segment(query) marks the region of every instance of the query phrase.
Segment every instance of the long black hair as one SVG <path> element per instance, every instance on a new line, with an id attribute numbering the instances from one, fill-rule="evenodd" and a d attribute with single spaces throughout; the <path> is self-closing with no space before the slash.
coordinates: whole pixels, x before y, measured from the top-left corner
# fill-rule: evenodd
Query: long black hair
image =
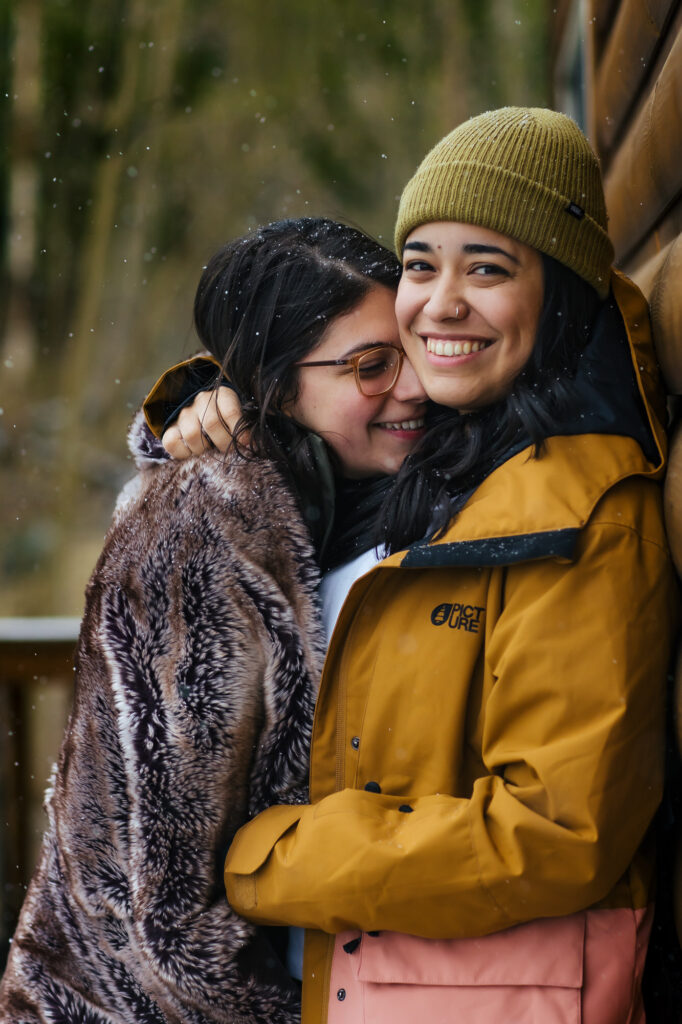
<path id="1" fill-rule="evenodd" d="M 440 537 L 475 487 L 520 443 L 532 444 L 535 458 L 541 454 L 544 440 L 572 416 L 574 389 L 573 384 L 582 352 L 586 348 L 602 303 L 593 287 L 568 268 L 542 253 L 544 292 L 535 345 L 531 355 L 508 396 L 487 407 L 461 415 L 454 410 L 438 406 L 430 416 L 428 429 L 418 446 L 405 460 L 382 507 L 377 540 L 393 552 L 427 536 Z"/>
<path id="2" fill-rule="evenodd" d="M 332 320 L 354 309 L 376 284 L 396 290 L 401 266 L 393 253 L 355 228 L 324 218 L 300 218 L 273 222 L 222 247 L 209 261 L 199 282 L 194 305 L 194 321 L 200 340 L 221 363 L 224 372 L 235 388 L 242 402 L 242 416 L 234 435 L 238 452 L 272 459 L 295 476 L 312 469 L 307 431 L 283 412 L 286 404 L 297 399 L 298 371 L 295 365 L 315 349 Z"/>

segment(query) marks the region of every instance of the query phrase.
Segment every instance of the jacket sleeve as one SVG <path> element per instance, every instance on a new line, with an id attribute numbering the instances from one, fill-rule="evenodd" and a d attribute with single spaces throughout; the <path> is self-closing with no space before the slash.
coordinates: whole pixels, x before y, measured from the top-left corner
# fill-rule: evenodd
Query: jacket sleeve
<path id="1" fill-rule="evenodd" d="M 265 1019 L 290 1023 L 299 1018 L 298 995 L 259 934 L 227 904 L 219 879 L 224 850 L 250 811 L 305 794 L 308 742 L 315 684 L 308 659 L 313 603 L 293 574 L 295 511 L 272 475 L 259 477 L 255 466 L 244 472 L 208 455 L 180 464 L 169 464 L 140 475 L 153 479 L 119 513 L 89 587 L 77 661 L 77 695 L 53 802 L 70 889 L 90 920 L 102 919 L 101 965 L 116 964 L 120 1000 L 126 985 L 153 997 L 168 1019 L 220 1022 Z M 310 574 L 307 536 L 300 526 L 301 575 Z M 288 526 L 278 528 L 274 503 L 279 502 Z M 240 527 L 248 513 L 254 536 L 246 536 Z M 282 567 L 289 595 L 279 587 L 276 572 Z"/>
<path id="2" fill-rule="evenodd" d="M 530 919 L 573 913 L 605 897 L 628 868 L 659 803 L 662 786 L 664 682 L 676 603 L 666 551 L 625 526 L 602 523 L 584 529 L 576 562 L 569 565 L 547 560 L 507 569 L 505 601 L 485 654 L 495 682 L 485 708 L 481 745 L 485 768 L 468 798 L 428 793 L 408 803 L 395 796 L 345 789 L 301 810 L 273 808 L 239 831 L 226 860 L 225 880 L 229 902 L 250 919 L 311 927 L 334 933 L 345 929 L 392 930 L 433 938 L 480 936 Z"/>
<path id="3" fill-rule="evenodd" d="M 143 404 L 143 409 L 146 421 L 155 436 L 160 438 L 164 432 L 175 420 L 183 408 L 192 402 L 201 391 L 211 390 L 220 384 L 229 386 L 229 381 L 222 375 L 220 364 L 209 353 L 202 353 L 173 366 L 163 373 L 149 392 Z"/>

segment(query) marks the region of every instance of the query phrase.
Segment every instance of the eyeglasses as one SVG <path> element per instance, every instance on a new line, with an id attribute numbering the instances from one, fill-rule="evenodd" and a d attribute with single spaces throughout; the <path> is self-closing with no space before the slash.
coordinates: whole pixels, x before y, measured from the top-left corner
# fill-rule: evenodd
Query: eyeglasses
<path id="1" fill-rule="evenodd" d="M 371 397 L 381 395 L 390 391 L 396 383 L 402 367 L 404 356 L 404 351 L 390 345 L 379 345 L 344 359 L 302 362 L 295 365 L 299 367 L 352 365 L 357 388 L 363 395 Z"/>

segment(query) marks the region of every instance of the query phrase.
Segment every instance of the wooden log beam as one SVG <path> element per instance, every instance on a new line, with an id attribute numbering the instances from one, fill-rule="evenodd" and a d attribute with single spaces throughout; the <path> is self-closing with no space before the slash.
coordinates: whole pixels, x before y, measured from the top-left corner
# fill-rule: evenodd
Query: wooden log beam
<path id="1" fill-rule="evenodd" d="M 609 231 L 615 247 L 617 262 L 623 262 L 652 229 L 682 191 L 680 168 L 682 161 L 682 141 L 679 128 L 682 121 L 682 31 L 677 36 L 654 87 L 614 157 L 605 181 L 606 200 L 610 218 Z"/>
<path id="2" fill-rule="evenodd" d="M 610 152 L 619 136 L 627 115 L 635 104 L 650 73 L 654 60 L 677 4 L 677 0 L 624 0 L 621 4 L 597 71 L 595 87 L 595 118 L 598 148 L 603 155 Z"/>
<path id="3" fill-rule="evenodd" d="M 591 18 L 594 33 L 596 50 L 595 56 L 599 58 L 603 44 L 608 35 L 609 29 L 617 15 L 621 0 L 591 0 L 588 17 Z"/>

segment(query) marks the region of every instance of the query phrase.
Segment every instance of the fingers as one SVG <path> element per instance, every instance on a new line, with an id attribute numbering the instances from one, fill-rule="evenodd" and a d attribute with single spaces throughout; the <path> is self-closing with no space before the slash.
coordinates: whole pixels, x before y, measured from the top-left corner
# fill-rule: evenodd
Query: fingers
<path id="1" fill-rule="evenodd" d="M 232 388 L 225 386 L 220 386 L 212 396 L 215 400 L 212 405 L 218 419 L 222 418 L 231 435 L 233 434 L 242 412 L 241 404 L 237 395 Z"/>
<path id="2" fill-rule="evenodd" d="M 193 455 L 200 454 L 212 447 L 211 442 L 202 429 L 202 419 L 210 392 L 203 392 L 196 397 L 191 405 L 181 410 L 175 423 L 165 431 L 162 437 L 162 443 L 173 457 L 181 460 Z"/>
<path id="3" fill-rule="evenodd" d="M 241 404 L 235 392 L 230 387 L 222 386 L 212 393 L 204 415 L 202 423 L 204 432 L 210 439 L 215 448 L 222 452 L 226 452 L 231 443 L 238 422 L 242 414 Z"/>
<path id="4" fill-rule="evenodd" d="M 187 458 L 193 454 L 191 450 L 184 440 L 180 431 L 175 424 L 165 431 L 161 438 L 162 444 L 173 458 L 177 460 L 182 460 Z"/>
<path id="5" fill-rule="evenodd" d="M 172 456 L 177 459 L 183 459 L 211 448 L 215 448 L 225 453 L 231 444 L 234 429 L 241 415 L 241 406 L 235 393 L 230 387 L 222 386 L 218 390 L 201 392 L 190 405 L 181 411 L 176 422 L 163 434 L 162 443 Z"/>
<path id="6" fill-rule="evenodd" d="M 185 444 L 191 454 L 201 454 L 212 446 L 203 428 L 203 423 L 206 413 L 206 407 L 212 396 L 211 392 L 202 392 L 196 397 L 191 405 L 181 410 L 177 420 L 176 425 Z"/>

